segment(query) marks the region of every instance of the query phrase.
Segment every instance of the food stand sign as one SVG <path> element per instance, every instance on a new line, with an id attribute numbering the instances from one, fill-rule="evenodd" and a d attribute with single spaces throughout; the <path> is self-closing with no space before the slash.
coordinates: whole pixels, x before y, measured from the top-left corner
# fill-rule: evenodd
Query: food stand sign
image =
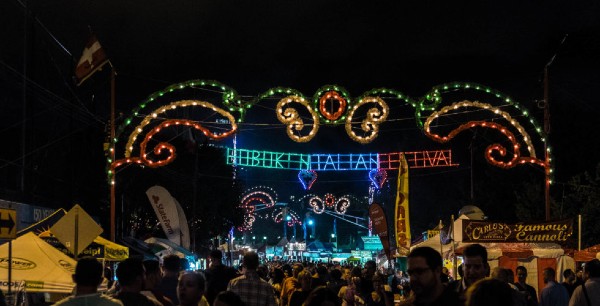
<path id="1" fill-rule="evenodd" d="M 521 242 L 525 243 L 546 242 L 551 242 L 558 243 L 565 242 L 573 233 L 573 224 L 572 219 L 568 219 L 550 222 L 509 224 L 498 222 L 463 220 L 463 242 Z"/>

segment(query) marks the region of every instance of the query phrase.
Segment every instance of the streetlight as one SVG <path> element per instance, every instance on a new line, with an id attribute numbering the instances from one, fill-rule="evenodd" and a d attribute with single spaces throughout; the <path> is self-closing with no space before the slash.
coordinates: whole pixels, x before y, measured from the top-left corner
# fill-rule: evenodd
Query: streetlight
<path id="1" fill-rule="evenodd" d="M 316 223 L 313 219 L 309 219 L 308 221 L 308 225 L 312 227 L 311 231 L 311 235 L 309 237 L 314 239 L 316 238 L 315 229 L 315 223 Z"/>
<path id="2" fill-rule="evenodd" d="M 332 251 L 335 252 L 337 252 L 337 240 L 336 235 L 335 233 L 331 233 L 331 239 L 330 241 L 333 245 Z"/>

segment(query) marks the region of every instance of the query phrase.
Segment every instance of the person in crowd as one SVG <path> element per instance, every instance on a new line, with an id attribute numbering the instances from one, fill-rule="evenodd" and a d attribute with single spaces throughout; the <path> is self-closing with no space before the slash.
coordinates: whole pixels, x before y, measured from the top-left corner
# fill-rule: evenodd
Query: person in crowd
<path id="1" fill-rule="evenodd" d="M 206 284 L 204 276 L 202 274 L 195 272 L 186 272 L 179 275 L 177 290 L 177 296 L 181 306 L 209 306 L 208 302 L 204 296 L 205 288 Z"/>
<path id="2" fill-rule="evenodd" d="M 497 279 L 506 283 L 512 288 L 516 290 L 518 290 L 515 286 L 511 284 L 510 280 L 510 276 L 509 269 L 502 267 L 496 267 L 492 270 L 491 277 Z"/>
<path id="3" fill-rule="evenodd" d="M 576 283 L 576 276 L 572 269 L 567 269 L 563 271 L 563 276 L 564 280 L 561 284 L 566 288 L 568 293 L 569 293 L 569 297 L 571 297 L 575 289 L 578 285 Z"/>
<path id="4" fill-rule="evenodd" d="M 373 291 L 370 295 L 366 296 L 366 305 L 371 306 L 393 306 L 394 301 L 393 294 L 389 285 L 387 285 L 385 276 L 381 273 L 378 272 L 373 275 L 372 280 Z"/>
<path id="5" fill-rule="evenodd" d="M 292 271 L 292 266 L 290 264 L 286 263 L 282 265 L 281 268 L 283 271 L 285 276 L 284 277 L 284 281 L 285 279 L 286 278 L 292 276 L 293 272 Z"/>
<path id="6" fill-rule="evenodd" d="M 222 252 L 219 250 L 212 250 L 208 258 L 210 262 L 208 269 L 205 270 L 205 273 L 207 285 L 206 294 L 206 298 L 211 305 L 219 292 L 226 290 L 230 280 L 237 277 L 237 271 L 230 267 L 223 265 L 222 260 Z"/>
<path id="7" fill-rule="evenodd" d="M 493 278 L 483 278 L 470 285 L 465 293 L 466 299 L 465 306 L 508 306 L 513 305 L 513 300 L 510 292 L 513 291 L 507 283 Z"/>
<path id="8" fill-rule="evenodd" d="M 103 271 L 102 264 L 92 257 L 82 257 L 77 263 L 73 280 L 75 284 L 75 294 L 59 301 L 54 305 L 66 306 L 87 305 L 110 306 L 123 306 L 122 302 L 118 300 L 97 292 L 98 287 L 102 281 L 103 275 Z"/>
<path id="9" fill-rule="evenodd" d="M 575 289 L 571 298 L 569 302 L 569 306 L 583 306 L 600 305 L 600 260 L 594 259 L 585 264 L 583 270 L 583 274 L 585 281 L 585 283 Z"/>
<path id="10" fill-rule="evenodd" d="M 527 300 L 524 294 L 521 293 L 515 284 L 511 284 L 511 277 L 514 277 L 511 272 L 512 270 L 506 268 L 500 267 L 495 267 L 492 272 L 492 278 L 499 280 L 508 284 L 511 289 L 510 293 L 513 301 L 512 306 L 527 306 Z"/>
<path id="11" fill-rule="evenodd" d="M 440 274 L 440 279 L 442 283 L 442 284 L 447 285 L 448 285 L 450 281 L 448 275 L 447 275 L 443 273 Z"/>
<path id="12" fill-rule="evenodd" d="M 329 274 L 330 276 L 330 281 L 327 285 L 327 288 L 331 290 L 333 293 L 337 294 L 341 288 L 342 287 L 348 284 L 347 283 L 347 282 L 341 279 L 343 273 L 339 270 L 341 269 L 333 268 Z"/>
<path id="13" fill-rule="evenodd" d="M 221 291 L 216 297 L 211 305 L 212 306 L 246 306 L 246 305 L 241 299 L 238 295 L 233 292 L 229 291 Z"/>
<path id="14" fill-rule="evenodd" d="M 294 290 L 299 288 L 299 284 L 297 280 L 298 274 L 304 269 L 303 265 L 299 263 L 295 263 L 292 267 L 292 276 L 288 277 L 284 280 L 279 301 L 279 306 L 287 306 L 288 300 L 289 302 L 289 297 Z"/>
<path id="15" fill-rule="evenodd" d="M 440 276 L 442 272 L 442 259 L 440 254 L 432 248 L 428 247 L 419 247 L 412 250 L 407 257 L 407 271 L 409 278 L 411 290 L 414 294 L 414 300 L 412 305 L 446 305 L 450 306 L 459 305 L 459 298 L 457 293 L 451 287 L 447 287 L 442 284 Z"/>
<path id="16" fill-rule="evenodd" d="M 463 304 L 466 299 L 465 293 L 469 286 L 479 280 L 489 276 L 490 270 L 489 264 L 487 260 L 487 251 L 485 247 L 479 244 L 472 244 L 465 248 L 463 253 L 462 274 L 463 272 L 462 280 L 456 281 L 450 284 L 449 287 L 459 294 L 459 297 Z"/>
<path id="17" fill-rule="evenodd" d="M 393 294 L 397 294 L 403 297 L 405 289 L 409 289 L 409 281 L 402 270 L 398 269 L 397 269 L 391 280 L 391 284 L 390 284 Z"/>
<path id="18" fill-rule="evenodd" d="M 506 272 L 508 275 L 508 282 L 511 287 L 516 290 L 519 290 L 516 288 L 515 281 L 515 275 L 514 271 L 510 268 L 506 268 Z"/>
<path id="19" fill-rule="evenodd" d="M 275 267 L 270 273 L 271 277 L 270 278 L 270 284 L 272 285 L 275 296 L 278 303 L 279 305 L 279 299 L 281 295 L 281 291 L 283 286 L 283 282 L 285 277 L 285 274 L 281 268 Z"/>
<path id="20" fill-rule="evenodd" d="M 554 269 L 550 267 L 543 269 L 543 280 L 546 285 L 541 292 L 540 297 L 540 306 L 565 306 L 569 304 L 569 298 L 567 290 L 564 286 L 556 283 L 556 273 Z"/>
<path id="21" fill-rule="evenodd" d="M 338 296 L 342 301 L 342 306 L 356 306 L 365 305 L 365 300 L 362 295 L 360 291 L 361 285 L 361 278 L 357 276 L 352 276 L 349 281 L 347 286 L 343 286 L 340 290 Z"/>
<path id="22" fill-rule="evenodd" d="M 162 279 L 162 273 L 159 262 L 156 260 L 144 260 L 143 263 L 145 270 L 146 279 L 145 284 L 145 289 L 141 292 L 142 294 L 155 299 L 162 303 L 165 306 L 174 306 L 173 302 L 162 293 L 159 288 L 159 285 Z"/>
<path id="23" fill-rule="evenodd" d="M 312 287 L 315 288 L 321 286 L 326 286 L 329 281 L 329 277 L 330 277 L 326 266 L 322 264 L 318 264 L 316 268 L 316 274 L 313 275 Z"/>
<path id="24" fill-rule="evenodd" d="M 576 269 L 576 280 L 575 282 L 576 286 L 580 285 L 584 283 L 583 274 L 583 267 L 580 267 Z"/>
<path id="25" fill-rule="evenodd" d="M 104 268 L 104 273 L 103 271 L 104 279 L 106 282 L 107 288 L 111 288 L 113 286 L 114 282 L 114 274 L 112 269 L 110 265 L 107 264 Z"/>
<path id="26" fill-rule="evenodd" d="M 304 303 L 303 306 L 341 306 L 340 301 L 334 292 L 325 287 L 317 287 L 311 291 Z M 216 306 L 218 305 L 213 305 Z"/>
<path id="27" fill-rule="evenodd" d="M 256 271 L 259 265 L 259 259 L 256 252 L 247 252 L 243 257 L 243 263 L 244 271 L 242 276 L 232 279 L 229 283 L 227 290 L 237 294 L 247 306 L 276 306 L 276 300 L 271 285 L 265 281 L 261 279 Z"/>
<path id="28" fill-rule="evenodd" d="M 447 276 L 448 282 L 450 282 L 454 280 L 452 276 L 451 277 L 450 272 L 447 267 L 442 267 L 442 274 Z"/>
<path id="29" fill-rule="evenodd" d="M 162 304 L 155 299 L 146 296 L 140 293 L 144 289 L 145 281 L 145 271 L 143 263 L 140 259 L 134 258 L 129 258 L 119 263 L 116 273 L 120 286 L 120 290 L 114 297 L 120 300 L 124 306 L 162 306 Z"/>
<path id="30" fill-rule="evenodd" d="M 300 288 L 293 291 L 289 299 L 288 306 L 301 306 L 304 302 L 310 293 L 312 288 L 312 284 L 313 278 L 309 271 L 303 269 L 298 275 L 297 279 L 299 284 L 300 284 Z"/>
<path id="31" fill-rule="evenodd" d="M 526 297 L 527 305 L 530 306 L 538 306 L 538 298 L 536 290 L 534 287 L 527 284 L 526 281 L 528 274 L 526 267 L 522 266 L 518 266 L 516 269 L 517 281 L 515 285 L 520 292 Z"/>
<path id="32" fill-rule="evenodd" d="M 179 301 L 177 295 L 177 286 L 178 282 L 179 274 L 181 270 L 181 260 L 177 255 L 171 254 L 163 257 L 162 269 L 163 271 L 163 276 L 158 288 L 167 297 L 176 305 L 179 305 Z"/>
<path id="33" fill-rule="evenodd" d="M 349 280 L 350 280 L 351 276 L 352 268 L 348 266 L 343 266 L 341 270 L 342 271 L 342 275 L 341 279 L 346 282 L 346 286 L 347 285 Z"/>
<path id="34" fill-rule="evenodd" d="M 377 266 L 375 261 L 371 260 L 370 260 L 366 262 L 365 262 L 361 277 L 361 292 L 362 296 L 365 296 L 370 295 L 373 290 L 372 278 L 374 274 L 375 274 L 377 270 Z"/>
<path id="35" fill-rule="evenodd" d="M 269 282 L 269 270 L 267 266 L 259 264 L 258 269 L 257 267 L 257 272 L 260 278 L 268 282 Z"/>

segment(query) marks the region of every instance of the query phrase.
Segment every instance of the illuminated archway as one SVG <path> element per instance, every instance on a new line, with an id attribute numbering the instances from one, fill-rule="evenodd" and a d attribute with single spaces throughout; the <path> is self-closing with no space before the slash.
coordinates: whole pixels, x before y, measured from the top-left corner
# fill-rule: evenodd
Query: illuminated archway
<path id="1" fill-rule="evenodd" d="M 542 167 L 546 172 L 546 183 L 551 184 L 551 150 L 544 132 L 530 112 L 510 97 L 489 87 L 477 84 L 456 82 L 436 86 L 420 98 L 412 98 L 395 89 L 378 88 L 367 91 L 354 98 L 342 86 L 328 85 L 319 88 L 311 98 L 292 88 L 276 87 L 254 97 L 247 98 L 238 94 L 234 89 L 215 81 L 193 80 L 170 86 L 151 95 L 137 107 L 118 129 L 115 139 L 111 139 L 110 148 L 119 158 L 107 161 L 109 183 L 114 187 L 114 174 L 116 169 L 127 164 L 137 164 L 152 167 L 159 167 L 171 163 L 176 156 L 175 147 L 167 141 L 152 140 L 163 130 L 176 126 L 190 126 L 210 139 L 221 139 L 229 137 L 238 131 L 238 124 L 246 121 L 247 115 L 267 100 L 277 100 L 273 116 L 283 124 L 283 129 L 291 140 L 302 143 L 309 142 L 317 136 L 320 129 L 343 125 L 349 138 L 361 144 L 371 144 L 378 136 L 382 125 L 390 115 L 390 104 L 408 106 L 413 112 L 412 117 L 425 136 L 436 142 L 447 143 L 465 130 L 474 129 L 490 129 L 501 135 L 509 145 L 501 143 L 492 143 L 487 147 L 485 158 L 491 165 L 505 169 L 525 164 L 531 164 Z M 190 109 L 201 109 L 211 116 L 223 118 L 221 126 L 206 127 L 204 122 L 171 115 L 181 108 Z M 193 99 L 170 98 L 185 96 L 186 90 L 194 90 Z M 538 151 L 544 151 L 543 157 L 538 157 Z"/>

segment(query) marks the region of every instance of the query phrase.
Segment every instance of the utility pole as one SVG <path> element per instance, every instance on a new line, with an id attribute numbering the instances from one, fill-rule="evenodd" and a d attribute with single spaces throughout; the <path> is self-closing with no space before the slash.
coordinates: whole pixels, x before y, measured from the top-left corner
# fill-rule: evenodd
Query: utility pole
<path id="1" fill-rule="evenodd" d="M 116 71 L 111 62 L 110 85 L 111 83 L 110 104 L 110 139 L 109 144 L 112 144 L 109 151 L 111 162 L 113 165 L 115 161 L 115 144 L 114 140 L 115 136 L 115 89 Z M 116 192 L 115 188 L 116 180 L 116 169 L 113 167 L 111 167 L 112 173 L 111 181 L 109 182 L 110 188 L 110 205 L 111 239 L 114 243 L 116 236 L 115 228 L 116 220 L 115 222 L 116 212 Z"/>
<path id="2" fill-rule="evenodd" d="M 545 217 L 546 221 L 550 221 L 551 217 L 550 208 L 550 184 L 551 180 L 550 165 L 550 156 L 548 150 L 549 137 L 551 129 L 550 128 L 549 96 L 549 67 L 551 66 L 559 52 L 560 47 L 564 44 L 569 34 L 566 34 L 563 38 L 558 47 L 556 51 L 544 68 L 544 102 L 543 106 L 544 116 L 544 126 L 545 140 L 544 144 L 545 164 Z"/>
<path id="3" fill-rule="evenodd" d="M 551 64 L 554 59 L 554 56 L 551 61 L 545 66 L 544 71 L 544 131 L 546 135 L 546 140 L 544 143 L 545 165 L 544 169 L 545 173 L 545 188 L 544 192 L 545 198 L 545 220 L 549 222 L 551 218 L 550 209 L 550 164 L 548 150 L 548 146 L 550 130 L 550 124 L 549 101 L 549 90 L 548 85 L 549 81 L 548 72 L 549 65 Z"/>

